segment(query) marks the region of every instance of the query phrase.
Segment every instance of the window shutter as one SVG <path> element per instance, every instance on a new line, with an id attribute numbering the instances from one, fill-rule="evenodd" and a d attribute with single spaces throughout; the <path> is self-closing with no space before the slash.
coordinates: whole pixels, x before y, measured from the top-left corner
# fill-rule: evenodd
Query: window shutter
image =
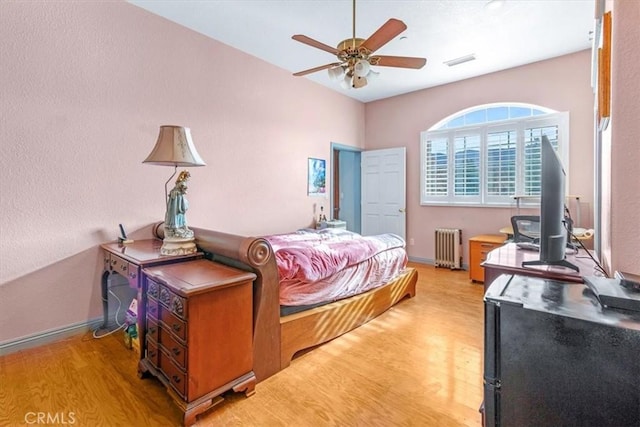
<path id="1" fill-rule="evenodd" d="M 525 128 L 523 159 L 524 157 L 523 179 L 524 189 L 523 194 L 527 196 L 539 196 L 541 193 L 541 148 L 540 144 L 542 135 L 546 135 L 549 139 L 556 151 L 558 147 L 558 125 L 553 126 L 535 127 Z"/>
<path id="2" fill-rule="evenodd" d="M 480 196 L 480 135 L 479 135 L 461 136 L 457 136 L 454 140 L 454 196 Z"/>
<path id="3" fill-rule="evenodd" d="M 448 166 L 448 151 L 449 143 L 448 138 L 444 137 L 440 137 L 425 140 L 424 155 L 425 174 L 424 179 L 424 196 L 448 196 L 448 183 L 449 179 Z"/>
<path id="4" fill-rule="evenodd" d="M 515 196 L 539 196 L 541 191 L 541 157 L 540 142 L 543 135 L 547 136 L 558 153 L 567 173 L 568 165 L 569 113 L 546 113 L 537 109 L 515 105 L 508 107 L 508 120 L 506 107 L 492 107 L 483 112 L 484 124 L 469 126 L 461 126 L 460 120 L 482 115 L 471 115 L 471 110 L 439 125 L 443 128 L 421 132 L 421 163 L 420 180 L 422 205 L 513 206 Z"/>
<path id="5" fill-rule="evenodd" d="M 487 165 L 486 170 L 487 196 L 494 197 L 508 197 L 516 194 L 516 165 L 517 133 L 514 129 L 500 132 L 489 132 L 487 136 Z"/>

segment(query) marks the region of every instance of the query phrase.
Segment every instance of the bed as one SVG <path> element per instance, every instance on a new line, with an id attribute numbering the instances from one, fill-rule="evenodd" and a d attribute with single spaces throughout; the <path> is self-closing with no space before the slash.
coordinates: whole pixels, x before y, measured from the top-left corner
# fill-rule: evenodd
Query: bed
<path id="1" fill-rule="evenodd" d="M 291 234 L 260 237 L 248 237 L 191 227 L 195 233 L 197 246 L 209 259 L 252 272 L 258 276 L 254 284 L 254 372 L 259 382 L 289 366 L 296 353 L 324 343 L 345 333 L 371 320 L 405 298 L 415 296 L 417 277 L 415 269 L 406 267 L 406 251 L 398 249 L 390 236 L 385 236 L 382 242 L 373 242 L 369 239 L 358 248 L 345 256 L 340 249 L 356 236 L 345 232 L 332 233 L 303 230 Z M 330 264 L 336 264 L 327 271 L 319 272 L 316 258 L 311 254 L 312 261 L 305 267 L 296 266 L 293 273 L 282 266 L 282 260 L 292 255 L 286 251 L 304 251 L 300 243 L 305 240 L 321 241 L 321 251 L 333 251 Z M 369 250 L 368 246 L 382 246 L 393 246 L 380 251 L 383 255 L 365 255 L 366 259 L 381 257 L 384 271 L 369 277 L 355 266 L 361 262 L 356 257 Z M 327 295 L 324 286 L 317 286 L 316 281 L 331 281 L 333 275 L 349 276 L 351 280 L 345 280 L 346 292 Z M 308 287 L 303 294 L 285 291 L 281 302 L 281 282 L 286 286 Z M 311 283 L 299 282 L 299 270 L 306 270 L 317 280 Z M 403 252 L 404 259 L 399 267 L 396 257 L 390 256 L 388 252 Z M 153 230 L 158 239 L 163 237 L 163 229 L 158 225 Z M 337 243 L 327 243 L 327 234 L 337 234 Z M 290 243 L 287 239 L 295 241 L 292 250 Z M 320 293 L 312 292 L 313 288 L 320 289 Z"/>

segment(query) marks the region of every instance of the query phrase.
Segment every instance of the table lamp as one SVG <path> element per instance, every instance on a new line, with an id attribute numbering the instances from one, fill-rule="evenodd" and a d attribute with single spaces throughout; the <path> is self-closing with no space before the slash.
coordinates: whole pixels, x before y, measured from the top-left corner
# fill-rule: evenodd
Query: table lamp
<path id="1" fill-rule="evenodd" d="M 181 255 L 197 252 L 193 231 L 188 228 L 186 218 L 186 211 L 189 206 L 186 198 L 187 184 L 190 175 L 187 169 L 181 172 L 176 180 L 174 188 L 169 192 L 167 188 L 168 183 L 176 175 L 178 166 L 187 167 L 204 166 L 206 165 L 195 148 L 189 128 L 178 126 L 165 125 L 160 127 L 158 138 L 152 151 L 143 162 L 151 164 L 167 166 L 174 166 L 174 172 L 165 183 L 165 198 L 166 208 L 164 224 L 164 236 L 161 254 L 166 255 Z"/>

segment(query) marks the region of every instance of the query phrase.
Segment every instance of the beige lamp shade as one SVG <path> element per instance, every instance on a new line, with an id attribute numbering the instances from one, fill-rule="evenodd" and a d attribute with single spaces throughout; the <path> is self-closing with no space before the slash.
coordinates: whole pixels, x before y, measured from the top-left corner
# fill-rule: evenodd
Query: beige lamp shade
<path id="1" fill-rule="evenodd" d="M 178 126 L 165 125 L 160 127 L 160 131 L 155 145 L 152 151 L 143 162 L 157 165 L 191 167 L 206 165 L 198 153 L 194 145 L 189 128 Z"/>

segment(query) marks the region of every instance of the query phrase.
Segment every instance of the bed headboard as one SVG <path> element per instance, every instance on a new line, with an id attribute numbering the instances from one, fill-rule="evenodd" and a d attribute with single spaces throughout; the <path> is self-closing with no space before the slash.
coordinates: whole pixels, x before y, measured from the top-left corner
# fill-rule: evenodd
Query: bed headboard
<path id="1" fill-rule="evenodd" d="M 199 250 L 205 253 L 206 258 L 237 268 L 256 273 L 253 289 L 254 353 L 254 372 L 258 381 L 262 381 L 280 370 L 280 353 L 281 339 L 278 274 L 277 267 L 272 247 L 265 238 L 248 237 L 191 227 L 194 232 L 196 244 Z M 161 240 L 164 236 L 164 230 L 161 222 L 153 227 L 153 235 Z"/>

